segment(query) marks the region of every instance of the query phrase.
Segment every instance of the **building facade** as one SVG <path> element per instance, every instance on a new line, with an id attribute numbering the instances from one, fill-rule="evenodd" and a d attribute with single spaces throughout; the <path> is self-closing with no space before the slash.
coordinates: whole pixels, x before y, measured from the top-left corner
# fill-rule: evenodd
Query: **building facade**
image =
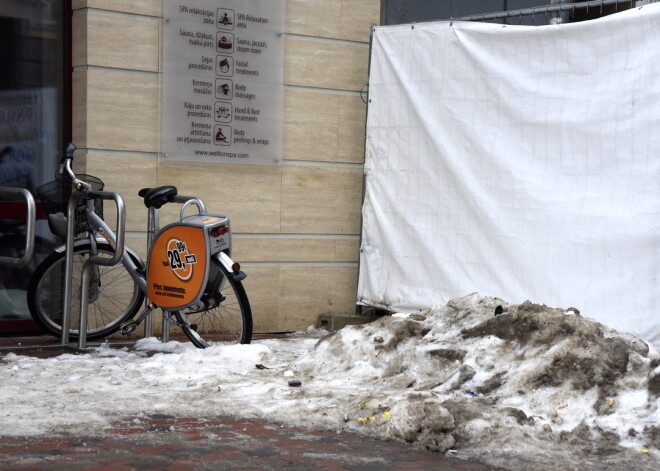
<path id="1" fill-rule="evenodd" d="M 201 196 L 210 212 L 230 214 L 234 236 L 234 257 L 249 275 L 244 283 L 252 306 L 256 332 L 293 331 L 316 323 L 321 314 L 351 314 L 355 312 L 366 108 L 361 92 L 367 83 L 370 25 L 379 22 L 380 0 L 286 0 L 285 4 L 284 102 L 282 160 L 281 165 L 244 165 L 202 162 L 176 162 L 160 157 L 161 27 L 162 0 L 72 0 L 68 2 L 53 0 L 55 20 L 64 27 L 70 20 L 71 70 L 58 90 L 60 116 L 70 115 L 70 138 L 76 145 L 75 164 L 77 172 L 95 175 L 105 181 L 105 190 L 121 193 L 127 208 L 127 244 L 146 256 L 146 209 L 137 194 L 139 188 L 170 184 L 177 186 L 180 194 Z M 35 180 L 35 186 L 55 177 L 56 149 L 38 154 L 39 167 L 48 159 L 46 175 Z M 178 219 L 178 208 L 162 208 L 161 223 Z M 29 314 L 20 305 L 5 318 L 29 320 Z M 51 146 L 61 150 L 67 132 L 62 130 L 63 137 L 51 140 Z M 22 144 L 7 142 L 3 144 L 17 151 Z M 20 14 L 16 9 L 3 13 L 7 16 Z M 14 297 L 21 297 L 20 287 L 12 292 Z"/>
<path id="2" fill-rule="evenodd" d="M 283 160 L 280 166 L 242 165 L 168 161 L 159 157 L 159 68 L 161 0 L 123 1 L 73 0 L 73 140 L 82 150 L 85 173 L 100 176 L 109 188 L 123 194 L 127 205 L 127 244 L 137 248 L 145 247 L 146 211 L 136 191 L 143 186 L 175 184 L 181 194 L 201 195 L 209 210 L 231 215 L 234 235 L 234 258 L 242 263 L 249 277 L 244 282 L 252 305 L 256 332 L 292 331 L 315 323 L 322 313 L 353 313 L 355 308 L 366 107 L 359 93 L 367 82 L 370 24 L 379 22 L 378 0 L 286 1 L 285 22 Z M 162 220 L 177 218 L 177 208 L 163 208 Z"/>

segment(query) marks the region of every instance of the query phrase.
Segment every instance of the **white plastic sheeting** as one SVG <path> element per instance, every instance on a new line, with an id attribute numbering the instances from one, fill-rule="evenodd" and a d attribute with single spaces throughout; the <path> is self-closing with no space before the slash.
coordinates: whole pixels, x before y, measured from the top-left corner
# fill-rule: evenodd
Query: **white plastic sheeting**
<path id="1" fill-rule="evenodd" d="M 402 311 L 428 308 L 472 292 L 499 297 L 514 304 L 527 300 L 555 307 L 575 307 L 588 316 L 624 332 L 632 332 L 660 345 L 660 26 L 660 4 L 653 4 L 593 21 L 563 25 L 535 27 L 459 22 L 438 22 L 375 28 L 373 39 L 367 124 L 366 183 L 358 297 L 360 303 Z"/>

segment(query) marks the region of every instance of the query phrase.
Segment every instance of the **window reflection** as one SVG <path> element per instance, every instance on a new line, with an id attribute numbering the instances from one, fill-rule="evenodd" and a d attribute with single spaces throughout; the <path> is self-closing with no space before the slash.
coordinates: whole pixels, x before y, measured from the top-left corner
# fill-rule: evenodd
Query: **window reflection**
<path id="1" fill-rule="evenodd" d="M 26 188 L 37 198 L 36 187 L 54 179 L 58 162 L 57 151 L 63 147 L 64 73 L 64 0 L 0 0 L 0 7 L 0 125 L 0 186 Z M 53 246 L 55 242 L 44 220 L 37 221 L 35 256 L 25 268 L 0 267 L 0 320 L 31 320 L 26 304 L 26 291 L 31 273 L 38 263 Z M 20 256 L 25 243 L 24 206 L 8 197 L 0 197 L 0 256 Z M 0 325 L 0 334 L 6 330 L 3 321 Z M 43 213 L 37 209 L 37 218 L 43 217 Z"/>

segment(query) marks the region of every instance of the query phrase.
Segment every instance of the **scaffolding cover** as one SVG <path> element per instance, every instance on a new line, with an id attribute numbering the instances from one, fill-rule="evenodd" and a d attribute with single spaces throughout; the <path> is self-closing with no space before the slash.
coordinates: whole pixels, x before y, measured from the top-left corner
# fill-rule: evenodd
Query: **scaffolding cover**
<path id="1" fill-rule="evenodd" d="M 589 22 L 537 27 L 458 22 L 439 22 L 374 28 L 371 62 L 365 171 L 366 180 L 358 298 L 360 303 L 401 311 L 412 311 L 445 304 L 449 299 L 475 292 L 516 303 L 527 300 L 555 307 L 576 307 L 585 315 L 624 332 L 631 332 L 660 345 L 660 182 L 660 4 L 651 4 Z"/>

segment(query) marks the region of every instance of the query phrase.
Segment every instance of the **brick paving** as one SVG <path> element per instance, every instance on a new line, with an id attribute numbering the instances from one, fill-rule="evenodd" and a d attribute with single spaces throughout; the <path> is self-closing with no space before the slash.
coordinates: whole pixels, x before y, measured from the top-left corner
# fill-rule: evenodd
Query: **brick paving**
<path id="1" fill-rule="evenodd" d="M 0 469 L 7 471 L 47 470 L 52 471 L 103 471 L 162 470 L 177 471 L 200 470 L 285 470 L 378 471 L 401 470 L 432 471 L 484 471 L 492 469 L 484 465 L 446 457 L 440 454 L 416 449 L 405 444 L 381 441 L 345 432 L 317 431 L 275 425 L 259 420 L 223 418 L 185 418 L 162 415 L 140 417 L 126 417 L 116 421 L 99 436 L 42 436 L 18 437 L 0 436 Z"/>
<path id="2" fill-rule="evenodd" d="M 178 471 L 201 470 L 273 470 L 388 471 L 393 470 L 438 471 L 485 471 L 495 469 L 485 465 L 415 448 L 404 443 L 383 441 L 346 432 L 308 430 L 302 427 L 288 427 L 264 421 L 221 417 L 188 418 L 156 414 L 146 416 L 117 418 L 111 426 L 92 436 L 70 435 L 17 437 L 0 435 L 0 471 L 80 471 L 107 471 L 159 470 Z M 0 356 L 10 351 L 25 355 L 48 357 L 74 350 L 66 347 L 57 349 L 49 339 L 36 339 L 20 342 L 16 339 L 0 339 Z"/>

